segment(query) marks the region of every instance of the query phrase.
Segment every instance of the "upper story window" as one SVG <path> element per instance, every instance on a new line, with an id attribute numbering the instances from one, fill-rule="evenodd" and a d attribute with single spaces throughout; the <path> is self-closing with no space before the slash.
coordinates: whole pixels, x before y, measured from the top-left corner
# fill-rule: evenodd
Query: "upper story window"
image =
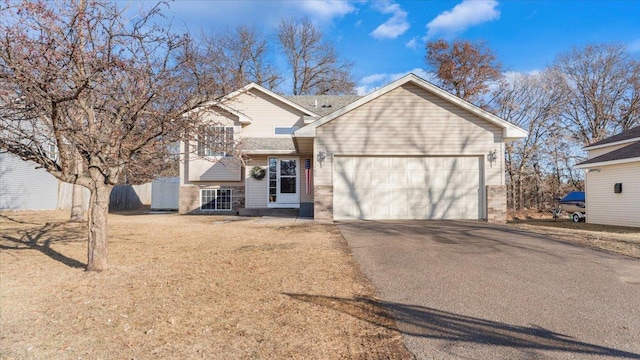
<path id="1" fill-rule="evenodd" d="M 47 154 L 50 159 L 56 161 L 58 160 L 58 149 L 56 145 L 52 143 L 49 143 L 48 145 Z"/>
<path id="2" fill-rule="evenodd" d="M 198 155 L 201 156 L 229 157 L 233 155 L 234 143 L 234 127 L 218 126 L 201 127 L 197 138 L 198 146 Z"/>
<path id="3" fill-rule="evenodd" d="M 274 130 L 274 134 L 277 135 L 291 135 L 299 128 L 296 126 L 292 126 L 294 127 L 275 127 Z"/>

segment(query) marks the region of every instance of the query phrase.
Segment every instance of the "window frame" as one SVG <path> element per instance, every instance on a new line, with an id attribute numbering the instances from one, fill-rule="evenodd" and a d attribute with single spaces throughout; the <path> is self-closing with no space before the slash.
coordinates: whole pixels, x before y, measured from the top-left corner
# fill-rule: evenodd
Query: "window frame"
<path id="1" fill-rule="evenodd" d="M 196 138 L 196 145 L 197 155 L 201 157 L 215 157 L 219 158 L 228 157 L 233 157 L 232 152 L 235 145 L 235 127 L 227 125 L 216 125 L 214 126 L 206 126 L 202 127 L 198 130 L 198 134 Z M 223 151 L 213 151 L 216 146 L 221 143 L 222 141 L 221 147 Z M 215 131 L 222 129 L 222 133 L 216 134 Z M 227 138 L 229 134 L 230 132 L 230 138 Z M 222 140 L 218 138 L 222 136 Z M 208 146 L 212 144 L 215 146 Z"/>
<path id="2" fill-rule="evenodd" d="M 233 211 L 233 192 L 231 188 L 221 188 L 217 189 L 200 189 L 200 193 L 199 200 L 200 198 L 200 203 L 199 210 L 205 212 L 226 212 Z M 203 196 L 205 192 L 213 192 L 214 209 L 207 208 L 203 208 Z M 220 209 L 218 199 L 223 195 L 218 195 L 222 191 L 228 191 L 229 200 L 228 203 L 229 209 Z"/>
<path id="3" fill-rule="evenodd" d="M 58 155 L 59 157 L 58 151 L 58 149 L 57 145 L 53 143 L 49 143 L 47 147 L 47 154 L 48 158 L 54 161 L 58 161 Z"/>

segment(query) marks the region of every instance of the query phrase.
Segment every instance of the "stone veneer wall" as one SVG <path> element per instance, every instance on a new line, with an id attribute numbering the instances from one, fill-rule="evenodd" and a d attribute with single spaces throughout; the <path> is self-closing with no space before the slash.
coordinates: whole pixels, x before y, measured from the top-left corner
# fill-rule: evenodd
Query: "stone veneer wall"
<path id="1" fill-rule="evenodd" d="M 233 214 L 238 214 L 239 210 L 245 206 L 245 185 L 237 186 L 202 185 L 189 185 L 187 186 L 181 186 L 179 190 L 179 213 L 182 214 Z M 232 189 L 232 211 L 200 211 L 200 189 Z"/>
<path id="2" fill-rule="evenodd" d="M 506 223 L 507 219 L 507 190 L 506 185 L 486 185 L 486 192 L 487 200 L 486 198 L 487 210 L 487 222 L 492 223 L 497 223 L 502 224 Z"/>
<path id="3" fill-rule="evenodd" d="M 313 187 L 314 203 L 314 219 L 319 220 L 333 220 L 333 185 L 316 185 Z"/>

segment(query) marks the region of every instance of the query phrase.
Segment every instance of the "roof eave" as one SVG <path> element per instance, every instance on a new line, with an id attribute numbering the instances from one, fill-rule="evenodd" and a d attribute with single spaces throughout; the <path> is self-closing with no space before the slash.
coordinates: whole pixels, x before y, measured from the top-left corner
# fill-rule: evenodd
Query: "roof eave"
<path id="1" fill-rule="evenodd" d="M 316 134 L 315 127 L 307 126 L 306 126 L 294 131 L 293 136 L 295 138 L 312 138 L 316 136 Z"/>
<path id="2" fill-rule="evenodd" d="M 605 166 L 623 164 L 635 162 L 640 162 L 640 157 L 632 157 L 634 158 L 629 158 L 613 160 L 596 162 L 592 163 L 583 163 L 575 165 L 574 167 L 578 169 L 585 169 L 592 168 L 600 166 Z"/>
<path id="3" fill-rule="evenodd" d="M 246 149 L 241 151 L 242 153 L 247 154 L 253 154 L 262 155 L 266 154 L 283 155 L 295 154 L 297 150 L 272 150 L 266 149 L 246 150 Z"/>
<path id="4" fill-rule="evenodd" d="M 525 130 L 521 128 L 508 124 L 504 129 L 504 141 L 507 142 L 511 142 L 515 141 L 519 139 L 526 138 L 528 135 L 528 131 Z"/>
<path id="5" fill-rule="evenodd" d="M 280 101 L 300 111 L 309 116 L 319 118 L 320 115 L 309 110 L 296 103 L 289 100 L 282 96 L 259 85 L 253 82 L 223 97 L 223 99 L 231 99 L 241 94 L 249 91 L 255 89 Z"/>
<path id="6" fill-rule="evenodd" d="M 604 144 L 599 145 L 587 146 L 582 148 L 583 150 L 588 151 L 603 148 L 631 143 L 638 142 L 640 141 L 640 137 L 635 137 L 637 138 L 632 138 Z"/>

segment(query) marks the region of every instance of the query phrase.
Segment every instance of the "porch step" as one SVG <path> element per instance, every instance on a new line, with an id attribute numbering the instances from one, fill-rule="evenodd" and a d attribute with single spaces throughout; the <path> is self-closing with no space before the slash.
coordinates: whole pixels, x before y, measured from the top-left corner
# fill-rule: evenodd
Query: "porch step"
<path id="1" fill-rule="evenodd" d="M 284 217 L 299 217 L 299 209 L 293 208 L 242 208 L 238 210 L 240 216 L 261 216 Z"/>

